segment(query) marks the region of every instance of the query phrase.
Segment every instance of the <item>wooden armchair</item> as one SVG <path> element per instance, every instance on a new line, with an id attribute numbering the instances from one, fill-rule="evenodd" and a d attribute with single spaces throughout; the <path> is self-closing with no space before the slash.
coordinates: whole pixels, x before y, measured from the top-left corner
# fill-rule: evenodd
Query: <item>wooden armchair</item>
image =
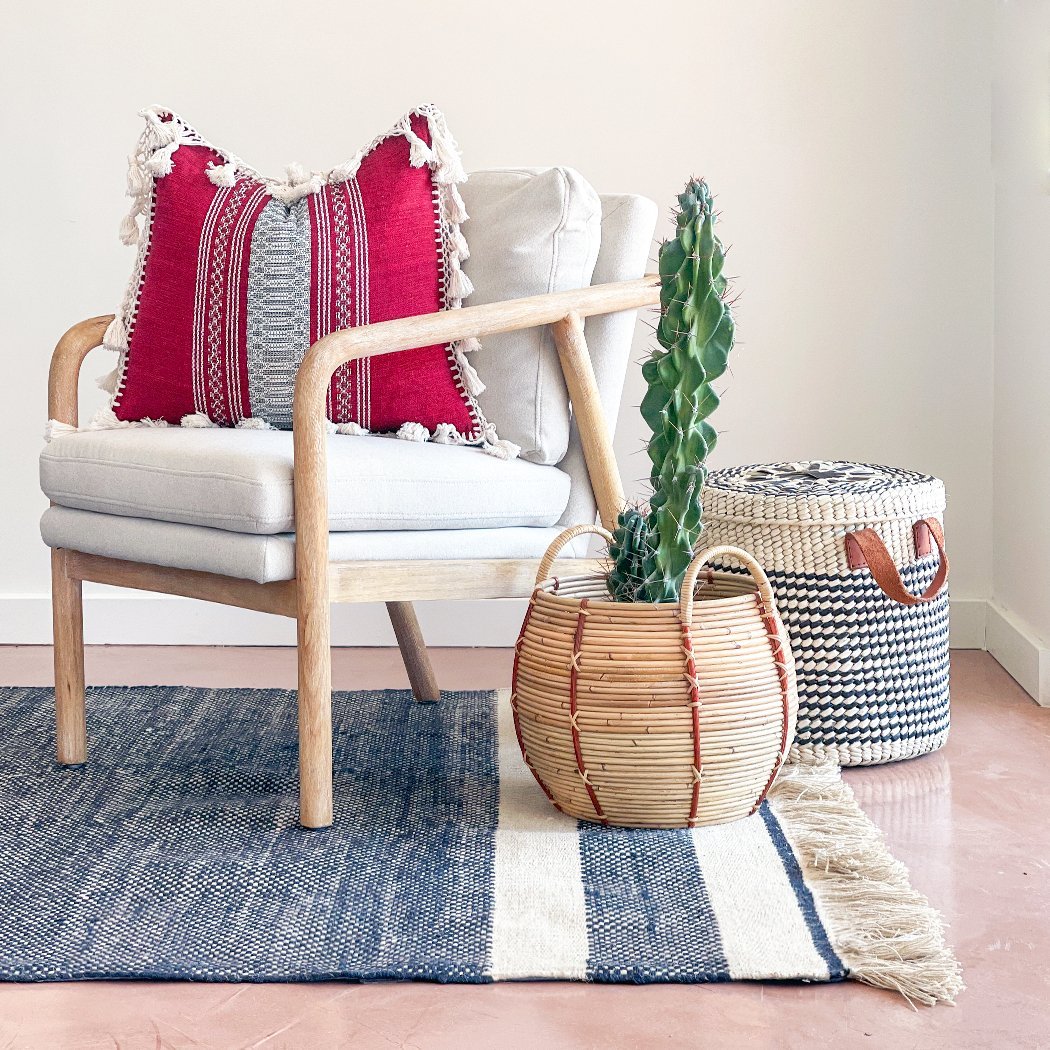
<path id="1" fill-rule="evenodd" d="M 299 369 L 294 398 L 294 578 L 261 581 L 205 570 L 190 556 L 173 565 L 170 554 L 149 559 L 102 546 L 115 530 L 101 527 L 111 515 L 53 506 L 45 515 L 44 538 L 52 547 L 52 565 L 58 762 L 75 765 L 86 761 L 82 581 L 161 592 L 292 617 L 297 620 L 300 795 L 300 823 L 309 828 L 327 827 L 333 820 L 330 623 L 330 602 L 385 601 L 416 699 L 435 700 L 440 695 L 411 602 L 431 599 L 521 597 L 530 594 L 540 554 L 550 538 L 550 529 L 537 529 L 533 557 L 331 560 L 328 473 L 329 443 L 324 400 L 332 374 L 345 361 L 465 338 L 551 325 L 572 408 L 587 475 L 602 522 L 611 527 L 624 499 L 595 372 L 584 335 L 584 319 L 634 310 L 658 302 L 658 278 L 650 276 L 376 324 L 332 333 L 312 346 Z M 78 425 L 78 374 L 87 353 L 100 344 L 110 316 L 79 322 L 62 337 L 52 359 L 49 381 L 49 418 L 74 426 Z M 606 383 L 606 405 L 618 398 L 623 370 Z M 159 523 L 119 518 L 120 527 L 155 528 Z M 595 563 L 578 557 L 573 572 L 589 571 Z M 69 434 L 52 443 L 77 441 L 80 435 Z"/>

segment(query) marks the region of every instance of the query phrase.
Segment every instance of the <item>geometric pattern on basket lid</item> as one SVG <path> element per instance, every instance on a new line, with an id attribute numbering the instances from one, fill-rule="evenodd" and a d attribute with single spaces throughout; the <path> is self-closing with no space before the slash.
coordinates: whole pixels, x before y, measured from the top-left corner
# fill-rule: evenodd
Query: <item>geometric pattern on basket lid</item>
<path id="1" fill-rule="evenodd" d="M 794 522 L 861 524 L 905 519 L 910 521 L 929 516 L 939 517 L 945 511 L 944 483 L 931 475 L 901 468 L 845 461 L 809 460 L 805 461 L 747 465 L 711 471 L 705 490 L 705 513 L 708 518 L 721 519 L 741 516 L 751 519 L 784 520 Z"/>

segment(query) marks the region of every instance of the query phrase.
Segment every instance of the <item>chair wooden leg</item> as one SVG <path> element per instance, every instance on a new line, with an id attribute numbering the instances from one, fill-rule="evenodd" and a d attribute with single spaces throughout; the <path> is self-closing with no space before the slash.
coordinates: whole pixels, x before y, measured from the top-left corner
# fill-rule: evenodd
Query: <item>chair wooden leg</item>
<path id="1" fill-rule="evenodd" d="M 333 819 L 333 778 L 331 684 L 330 611 L 327 593 L 323 591 L 311 599 L 300 589 L 298 600 L 298 702 L 299 724 L 300 823 L 306 828 L 321 828 L 331 826 Z"/>
<path id="2" fill-rule="evenodd" d="M 83 628 L 82 583 L 67 574 L 67 551 L 60 549 L 52 549 L 52 589 L 57 761 L 65 765 L 77 765 L 86 762 L 85 684 Z"/>
<path id="3" fill-rule="evenodd" d="M 440 692 L 416 615 L 411 602 L 387 602 L 386 606 L 408 675 L 415 699 L 419 701 L 439 701 Z"/>

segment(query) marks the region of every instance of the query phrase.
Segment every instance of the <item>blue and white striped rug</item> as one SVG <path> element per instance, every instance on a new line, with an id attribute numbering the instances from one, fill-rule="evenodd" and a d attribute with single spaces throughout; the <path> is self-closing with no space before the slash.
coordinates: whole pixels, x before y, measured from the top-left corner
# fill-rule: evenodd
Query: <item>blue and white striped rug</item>
<path id="1" fill-rule="evenodd" d="M 935 916 L 913 891 L 831 766 L 789 767 L 760 811 L 743 822 L 689 832 L 616 830 L 578 823 L 554 811 L 526 770 L 515 741 L 506 694 L 449 691 L 440 704 L 418 704 L 404 691 L 340 693 L 334 697 L 336 825 L 308 833 L 297 826 L 295 694 L 287 691 L 146 687 L 89 690 L 90 764 L 80 769 L 53 765 L 50 689 L 5 689 L 0 701 L 0 978 L 26 981 L 117 978 L 270 981 L 409 979 L 468 982 L 532 978 L 627 982 L 704 982 L 750 979 L 836 980 L 853 975 L 927 998 L 945 997 L 930 970 L 957 973 Z M 877 972 L 906 953 L 917 932 L 927 942 L 911 969 L 891 964 L 889 978 Z M 899 903 L 894 930 L 865 908 Z"/>

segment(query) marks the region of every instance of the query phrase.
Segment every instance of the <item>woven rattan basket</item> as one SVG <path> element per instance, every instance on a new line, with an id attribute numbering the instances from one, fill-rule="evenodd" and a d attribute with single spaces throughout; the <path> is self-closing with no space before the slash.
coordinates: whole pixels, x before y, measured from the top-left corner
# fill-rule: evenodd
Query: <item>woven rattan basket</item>
<path id="1" fill-rule="evenodd" d="M 681 604 L 620 603 L 610 599 L 603 576 L 548 577 L 556 557 L 567 543 L 589 531 L 611 539 L 603 529 L 580 525 L 561 534 L 544 555 L 516 650 L 511 701 L 518 740 L 527 765 L 554 805 L 571 816 L 612 826 L 678 828 L 727 822 L 753 813 L 771 787 L 792 739 L 797 706 L 793 663 L 768 580 L 758 563 L 742 550 L 726 546 L 709 549 L 693 559 L 683 583 Z M 708 560 L 733 557 L 748 569 L 750 577 L 705 569 Z"/>

